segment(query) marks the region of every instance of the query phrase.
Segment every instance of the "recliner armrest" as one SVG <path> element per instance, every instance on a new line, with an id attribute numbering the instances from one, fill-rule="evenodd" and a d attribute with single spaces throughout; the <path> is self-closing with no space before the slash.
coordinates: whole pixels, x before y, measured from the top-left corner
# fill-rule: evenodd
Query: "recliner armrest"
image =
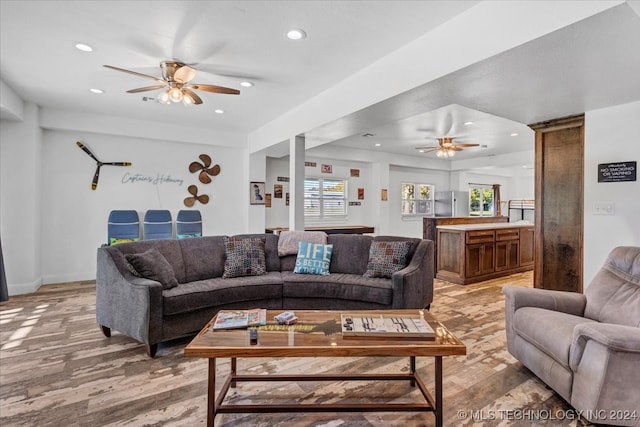
<path id="1" fill-rule="evenodd" d="M 572 344 L 570 351 L 570 366 L 573 371 L 577 370 L 588 342 L 593 340 L 614 351 L 621 352 L 637 353 L 640 361 L 640 328 L 631 326 L 606 323 L 588 323 L 577 325 L 574 330 Z"/>
<path id="2" fill-rule="evenodd" d="M 504 286 L 502 290 L 506 298 L 507 310 L 513 312 L 522 307 L 534 307 L 557 311 L 579 316 L 583 315 L 586 304 L 586 299 L 585 295 L 571 292 L 557 291 L 552 290 L 528 288 L 513 286 Z"/>

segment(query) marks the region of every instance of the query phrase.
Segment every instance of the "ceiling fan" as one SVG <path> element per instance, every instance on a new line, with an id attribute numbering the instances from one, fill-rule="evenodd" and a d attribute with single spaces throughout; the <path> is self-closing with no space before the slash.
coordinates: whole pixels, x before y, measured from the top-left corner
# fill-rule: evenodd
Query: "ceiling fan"
<path id="1" fill-rule="evenodd" d="M 454 156 L 457 151 L 461 151 L 463 148 L 480 146 L 477 144 L 469 144 L 471 143 L 456 144 L 453 142 L 454 138 L 452 137 L 441 137 L 436 139 L 438 140 L 438 146 L 427 146 L 415 147 L 422 152 L 426 153 L 435 151 L 438 158 L 450 158 Z"/>
<path id="2" fill-rule="evenodd" d="M 97 165 L 94 176 L 92 181 L 91 188 L 92 190 L 96 190 L 97 188 L 100 170 L 102 166 L 106 165 L 119 166 L 130 166 L 133 164 L 130 162 L 101 162 L 84 144 L 77 140 L 76 144 L 80 148 L 87 154 L 95 161 Z"/>
<path id="3" fill-rule="evenodd" d="M 159 64 L 162 71 L 162 78 L 156 77 L 149 75 L 108 65 L 104 65 L 104 67 L 149 79 L 155 80 L 158 84 L 151 86 L 144 87 L 128 90 L 127 93 L 136 93 L 164 89 L 165 90 L 159 98 L 160 102 L 166 104 L 182 102 L 184 105 L 203 104 L 202 99 L 192 90 L 199 90 L 207 92 L 238 95 L 240 91 L 236 89 L 206 84 L 190 83 L 197 73 L 195 69 L 183 63 L 175 61 L 164 61 Z"/>

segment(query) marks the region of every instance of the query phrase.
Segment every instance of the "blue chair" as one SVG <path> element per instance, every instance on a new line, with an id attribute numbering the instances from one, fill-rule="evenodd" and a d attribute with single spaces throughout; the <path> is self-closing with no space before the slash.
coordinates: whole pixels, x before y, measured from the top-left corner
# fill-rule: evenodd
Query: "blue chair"
<path id="1" fill-rule="evenodd" d="M 164 239 L 168 239 L 172 238 L 172 220 L 171 213 L 167 210 L 148 210 L 145 214 L 143 222 L 143 240 Z"/>
<path id="2" fill-rule="evenodd" d="M 200 210 L 179 210 L 176 221 L 176 235 L 177 239 L 180 239 L 192 237 L 202 237 L 202 220 Z"/>
<path id="3" fill-rule="evenodd" d="M 127 242 L 136 241 L 140 239 L 140 224 L 138 212 L 134 210 L 114 210 L 110 212 L 108 219 L 108 245 Z"/>

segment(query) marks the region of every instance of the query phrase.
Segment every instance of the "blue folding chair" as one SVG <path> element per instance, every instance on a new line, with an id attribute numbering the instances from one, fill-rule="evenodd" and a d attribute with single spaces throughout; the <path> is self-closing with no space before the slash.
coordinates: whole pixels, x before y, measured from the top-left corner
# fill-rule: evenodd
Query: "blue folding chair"
<path id="1" fill-rule="evenodd" d="M 110 212 L 108 219 L 108 245 L 112 245 L 120 243 L 135 241 L 139 240 L 140 236 L 140 224 L 138 212 L 134 210 L 114 210 Z"/>
<path id="2" fill-rule="evenodd" d="M 202 220 L 200 210 L 180 210 L 177 215 L 176 224 L 176 235 L 177 239 L 181 239 L 193 237 L 202 237 Z"/>
<path id="3" fill-rule="evenodd" d="M 167 210 L 148 210 L 145 214 L 143 222 L 143 240 L 164 239 L 168 239 L 172 238 L 172 220 L 171 213 Z"/>

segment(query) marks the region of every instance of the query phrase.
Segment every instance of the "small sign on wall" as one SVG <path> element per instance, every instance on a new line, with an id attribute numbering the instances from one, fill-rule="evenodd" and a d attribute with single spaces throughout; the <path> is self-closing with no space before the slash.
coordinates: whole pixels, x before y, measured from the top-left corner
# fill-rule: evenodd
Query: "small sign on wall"
<path id="1" fill-rule="evenodd" d="M 637 161 L 627 161 L 625 162 L 608 163 L 598 164 L 598 182 L 616 182 L 637 181 Z"/>

